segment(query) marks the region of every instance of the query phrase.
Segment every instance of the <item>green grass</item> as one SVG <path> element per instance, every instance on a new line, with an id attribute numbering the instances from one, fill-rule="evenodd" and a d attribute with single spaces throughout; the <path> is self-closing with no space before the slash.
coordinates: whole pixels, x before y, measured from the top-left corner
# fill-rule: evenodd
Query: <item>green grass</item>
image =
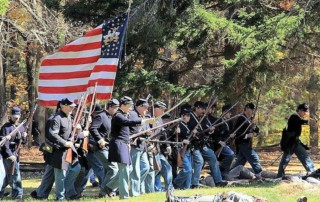
<path id="1" fill-rule="evenodd" d="M 320 187 L 314 185 L 299 183 L 285 183 L 283 182 L 279 184 L 267 183 L 255 183 L 250 185 L 246 185 L 234 187 L 220 188 L 206 188 L 194 190 L 175 191 L 174 194 L 178 196 L 192 196 L 197 194 L 206 195 L 213 195 L 217 193 L 232 191 L 239 192 L 250 195 L 258 196 L 262 197 L 266 199 L 270 202 L 295 202 L 299 196 L 308 196 L 308 202 L 320 202 Z M 154 193 L 152 194 L 146 194 L 139 197 L 130 198 L 130 199 L 126 201 L 140 202 L 144 201 L 157 202 L 165 202 L 165 193 Z M 34 201 L 30 196 L 30 192 L 34 190 L 40 183 L 40 179 L 23 179 L 23 184 L 25 196 L 24 195 L 25 201 Z M 96 198 L 98 194 L 98 189 L 90 186 L 84 192 L 85 197 L 78 201 L 95 201 L 99 202 L 108 201 L 119 201 L 118 197 L 117 199 L 100 199 Z M 54 200 L 54 189 L 50 195 L 49 199 Z"/>

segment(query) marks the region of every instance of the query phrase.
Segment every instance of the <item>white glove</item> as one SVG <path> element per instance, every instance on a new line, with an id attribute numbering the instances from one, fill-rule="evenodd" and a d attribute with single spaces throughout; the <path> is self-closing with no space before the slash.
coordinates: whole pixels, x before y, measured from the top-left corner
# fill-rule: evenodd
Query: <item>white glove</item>
<path id="1" fill-rule="evenodd" d="M 89 136 L 89 132 L 90 131 L 86 130 L 84 132 L 83 130 L 84 137 L 88 137 Z"/>
<path id="2" fill-rule="evenodd" d="M 246 134 L 244 139 L 248 139 L 253 137 L 255 135 L 252 133 L 248 133 L 250 134 Z"/>
<path id="3" fill-rule="evenodd" d="M 169 145 L 166 149 L 168 155 L 170 156 L 172 154 L 172 150 L 170 146 Z"/>
<path id="4" fill-rule="evenodd" d="M 66 142 L 64 146 L 67 148 L 71 148 L 73 144 L 71 141 L 67 141 L 69 142 Z"/>
<path id="5" fill-rule="evenodd" d="M 152 124 L 156 123 L 156 119 L 154 118 L 146 118 L 148 119 L 143 119 L 142 123 L 147 123 Z"/>
<path id="6" fill-rule="evenodd" d="M 223 141 L 219 141 L 219 144 L 223 147 L 227 146 L 225 145 L 227 144 Z"/>
<path id="7" fill-rule="evenodd" d="M 23 132 L 22 134 L 22 138 L 26 138 L 28 134 L 26 133 L 28 132 Z"/>
<path id="8" fill-rule="evenodd" d="M 12 161 L 12 162 L 16 162 L 17 158 L 15 155 L 11 155 L 11 156 L 6 159 L 8 159 Z"/>
<path id="9" fill-rule="evenodd" d="M 181 131 L 180 127 L 177 127 L 176 129 L 176 133 L 179 134 L 181 133 Z"/>
<path id="10" fill-rule="evenodd" d="M 78 144 L 77 142 L 75 145 L 76 148 L 79 148 L 80 146 L 79 142 Z"/>
<path id="11" fill-rule="evenodd" d="M 100 139 L 98 142 L 100 148 L 104 148 L 107 143 L 104 139 Z"/>
<path id="12" fill-rule="evenodd" d="M 189 145 L 190 143 L 190 141 L 186 139 L 185 139 L 181 142 L 183 142 L 183 144 Z"/>
<path id="13" fill-rule="evenodd" d="M 5 136 L 6 140 L 8 140 L 8 141 L 12 138 L 10 137 L 12 136 L 9 135 Z"/>

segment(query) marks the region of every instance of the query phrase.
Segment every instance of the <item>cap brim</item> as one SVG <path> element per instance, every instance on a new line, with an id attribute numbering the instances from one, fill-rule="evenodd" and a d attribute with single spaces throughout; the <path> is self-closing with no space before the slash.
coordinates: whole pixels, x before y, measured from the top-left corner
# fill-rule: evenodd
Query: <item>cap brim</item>
<path id="1" fill-rule="evenodd" d="M 12 115 L 13 118 L 20 118 L 22 116 L 20 115 Z"/>
<path id="2" fill-rule="evenodd" d="M 68 106 L 75 107 L 76 107 L 76 104 L 74 103 L 73 103 Z"/>

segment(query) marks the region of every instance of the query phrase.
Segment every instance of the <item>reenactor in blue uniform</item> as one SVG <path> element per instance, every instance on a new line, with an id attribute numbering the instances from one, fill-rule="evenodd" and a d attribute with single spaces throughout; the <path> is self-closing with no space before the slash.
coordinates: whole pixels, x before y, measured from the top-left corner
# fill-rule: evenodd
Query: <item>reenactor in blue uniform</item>
<path id="1" fill-rule="evenodd" d="M 165 189 L 170 191 L 173 187 L 172 180 L 172 168 L 169 162 L 168 161 L 168 156 L 171 156 L 172 152 L 172 149 L 170 144 L 157 144 L 157 149 L 158 153 L 157 157 L 157 161 L 159 165 L 159 169 L 158 180 L 160 180 L 160 176 L 159 175 L 162 175 L 164 179 Z M 157 101 L 154 105 L 154 117 L 158 117 L 163 115 L 166 108 L 166 104 L 160 101 Z M 160 135 L 159 140 L 168 140 L 169 137 L 167 133 L 163 133 L 165 134 Z M 152 126 L 159 126 L 164 124 L 162 123 L 164 123 L 162 119 L 160 119 Z M 154 131 L 155 134 L 159 133 L 165 129 L 163 127 Z"/>
<path id="2" fill-rule="evenodd" d="M 129 198 L 129 165 L 131 164 L 130 147 L 130 141 L 129 137 L 130 135 L 130 131 L 129 127 L 142 125 L 146 123 L 153 123 L 155 119 L 144 119 L 141 117 L 129 117 L 129 112 L 133 105 L 133 100 L 129 97 L 126 96 L 120 99 L 120 106 L 118 110 L 114 115 L 111 122 L 111 140 L 109 146 L 110 146 L 109 159 L 110 162 L 117 162 L 119 170 L 118 173 L 119 178 L 117 179 L 114 178 L 110 181 L 119 180 L 119 191 L 120 199 L 124 199 Z"/>
<path id="3" fill-rule="evenodd" d="M 235 138 L 235 142 L 237 151 L 237 159 L 234 165 L 233 164 L 233 168 L 238 166 L 239 165 L 245 165 L 247 161 L 249 162 L 254 172 L 257 179 L 261 179 L 261 175 L 262 169 L 261 165 L 259 161 L 259 157 L 255 150 L 252 147 L 252 139 L 254 135 L 255 134 L 259 132 L 259 128 L 254 124 L 251 124 L 251 119 L 253 115 L 253 111 L 255 110 L 255 105 L 252 103 L 247 103 L 244 108 L 243 115 L 238 118 L 234 127 L 234 131 L 237 130 L 236 134 L 233 132 L 230 136 L 230 137 Z"/>
<path id="4" fill-rule="evenodd" d="M 234 159 L 234 155 L 235 155 L 232 149 L 225 142 L 228 137 L 233 129 L 233 125 L 231 121 L 228 122 L 224 121 L 231 118 L 231 112 L 229 112 L 224 115 L 225 116 L 220 118 L 222 119 L 216 123 L 218 124 L 223 123 L 223 124 L 215 128 L 215 132 L 214 133 L 211 137 L 212 137 L 212 148 L 216 151 L 222 147 L 223 147 L 219 156 L 218 159 L 220 162 L 220 168 L 221 172 L 226 173 L 228 173 L 231 168 L 232 163 Z M 224 105 L 222 108 L 222 113 L 223 113 L 230 109 L 231 105 Z"/>
<path id="5" fill-rule="evenodd" d="M 45 135 L 47 139 L 51 144 L 52 148 L 51 159 L 48 163 L 54 170 L 55 181 L 56 191 L 56 200 L 63 200 L 66 198 L 64 194 L 69 192 L 65 188 L 70 189 L 74 184 L 74 182 L 80 170 L 80 166 L 77 161 L 77 154 L 72 141 L 70 139 L 72 128 L 72 120 L 70 115 L 73 109 L 76 105 L 72 102 L 65 98 L 60 101 L 60 110 L 56 112 L 56 114 L 49 119 L 46 124 L 46 131 Z M 67 162 L 65 158 L 67 153 L 68 148 L 72 149 L 74 154 L 72 155 L 73 159 L 71 164 Z M 68 180 L 65 180 L 68 174 Z"/>
<path id="6" fill-rule="evenodd" d="M 111 130 L 111 121 L 113 113 L 118 110 L 119 104 L 118 100 L 112 99 L 113 105 L 108 108 L 110 112 L 103 110 L 100 104 L 96 104 L 93 113 L 93 119 L 89 131 L 90 131 L 90 135 L 94 140 L 96 142 L 95 146 L 95 150 L 94 154 L 101 163 L 104 168 L 104 175 L 102 180 L 100 183 L 100 190 L 99 197 L 103 197 L 107 195 L 110 191 L 106 189 L 110 189 L 107 186 L 112 176 L 115 176 L 118 170 L 117 164 L 109 162 L 108 158 L 109 154 L 109 137 Z M 117 190 L 112 190 L 115 191 Z"/>
<path id="7" fill-rule="evenodd" d="M 181 155 L 182 164 L 182 168 L 173 182 L 174 188 L 179 189 L 189 189 L 191 185 L 192 173 L 192 166 L 190 146 L 189 148 L 190 141 L 188 139 L 191 133 L 187 125 L 190 119 L 190 114 L 191 110 L 187 108 L 181 108 L 180 116 L 183 118 L 182 122 L 180 122 L 176 132 L 178 133 L 179 137 L 179 141 L 184 143 L 182 144 L 184 144 L 182 148 L 179 148 L 178 152 L 180 152 L 185 149 L 185 153 Z"/>
<path id="8" fill-rule="evenodd" d="M 307 171 L 310 173 L 316 170 L 313 162 L 309 156 L 306 150 L 308 147 L 301 142 L 299 138 L 301 134 L 302 129 L 302 125 L 306 125 L 309 124 L 309 120 L 303 119 L 308 111 L 309 107 L 306 103 L 303 103 L 298 105 L 295 113 L 291 115 L 289 119 L 280 143 L 282 151 L 284 152 L 279 166 L 277 177 L 285 177 L 285 168 L 289 163 L 291 159 L 293 153 L 295 153 L 299 160 Z"/>
<path id="9" fill-rule="evenodd" d="M 132 141 L 135 142 L 131 146 L 131 150 L 130 152 L 132 160 L 132 170 L 130 175 L 131 189 L 130 196 L 138 196 L 142 193 L 147 192 L 153 192 L 150 190 L 152 182 L 147 183 L 151 185 L 146 187 L 144 182 L 151 168 L 150 161 L 152 164 L 153 160 L 149 161 L 147 150 L 147 143 L 139 137 Z M 134 108 L 129 114 L 129 118 L 135 120 L 141 118 L 146 118 L 149 106 L 147 99 L 139 99 L 135 104 Z M 144 131 L 149 129 L 149 125 L 140 125 L 138 126 L 131 126 L 130 131 L 131 135 Z M 154 177 L 153 182 L 152 189 L 154 189 Z"/>
<path id="10" fill-rule="evenodd" d="M 12 199 L 22 200 L 23 194 L 23 190 L 22 186 L 20 169 L 19 164 L 19 156 L 21 144 L 26 144 L 26 138 L 27 134 L 24 128 L 22 127 L 16 134 L 11 136 L 10 140 L 6 142 L 2 149 L 2 155 L 4 159 L 3 163 L 6 171 L 6 179 L 1 189 L 0 194 L 0 198 L 3 198 L 4 192 L 7 185 L 10 184 L 12 191 L 11 195 Z M 21 116 L 21 110 L 18 106 L 14 106 L 11 111 L 11 116 L 9 121 L 3 125 L 0 131 L 0 137 L 4 137 L 8 135 L 15 129 L 18 124 L 19 120 Z M 14 170 L 13 172 L 12 174 L 12 170 Z"/>

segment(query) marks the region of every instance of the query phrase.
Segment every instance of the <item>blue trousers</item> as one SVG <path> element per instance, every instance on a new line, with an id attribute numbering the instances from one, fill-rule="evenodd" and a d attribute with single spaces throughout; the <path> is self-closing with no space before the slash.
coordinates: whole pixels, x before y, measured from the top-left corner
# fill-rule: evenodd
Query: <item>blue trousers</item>
<path id="1" fill-rule="evenodd" d="M 103 166 L 102 165 L 102 164 L 95 154 L 95 153 L 89 150 L 87 156 L 87 160 L 88 164 L 92 169 L 94 173 L 97 176 L 100 186 L 103 180 L 105 175 Z"/>
<path id="2" fill-rule="evenodd" d="M 56 192 L 55 191 L 56 196 L 56 200 L 63 200 L 67 197 L 68 198 L 73 196 L 77 194 L 74 187 L 74 183 L 79 173 L 81 168 L 80 164 L 78 164 L 72 167 L 70 164 L 67 171 L 61 169 L 55 168 L 54 169 L 55 182 Z"/>
<path id="3" fill-rule="evenodd" d="M 54 175 L 54 168 L 52 166 L 48 165 L 46 165 L 45 171 L 43 176 L 41 182 L 40 186 L 36 189 L 37 196 L 43 198 L 48 198 L 49 195 L 55 180 Z"/>
<path id="4" fill-rule="evenodd" d="M 148 158 L 147 153 L 139 150 L 134 147 L 131 147 L 131 149 L 130 153 L 132 161 L 132 165 L 130 167 L 131 172 L 130 173 L 130 182 L 131 186 L 130 193 L 131 196 L 139 196 L 141 192 L 141 184 L 145 182 L 144 181 L 150 169 L 150 166 Z"/>
<path id="5" fill-rule="evenodd" d="M 192 164 L 193 170 L 191 182 L 192 185 L 199 185 L 199 180 L 200 176 L 204 161 L 200 151 L 199 149 L 194 149 L 192 153 Z"/>
<path id="6" fill-rule="evenodd" d="M 300 143 L 294 151 L 299 160 L 303 165 L 306 170 L 306 171 L 311 172 L 315 171 L 315 169 L 314 164 L 312 160 L 309 156 L 305 148 L 304 148 Z M 292 156 L 293 155 L 286 152 L 284 152 L 281 160 L 279 165 L 277 177 L 283 177 L 285 174 L 285 169 L 286 167 L 289 163 L 291 159 Z"/>
<path id="7" fill-rule="evenodd" d="M 110 184 L 111 178 L 113 179 L 113 184 L 110 186 L 112 186 L 114 191 L 118 188 L 118 183 L 115 179 L 116 176 L 117 178 L 118 167 L 117 163 L 113 162 L 109 162 L 108 159 L 109 151 L 105 148 L 100 150 L 99 150 L 94 153 L 99 161 L 100 161 L 104 169 L 104 176 L 102 182 L 100 183 L 100 187 L 102 192 L 105 192 L 107 188 L 107 184 L 111 185 Z"/>
<path id="8" fill-rule="evenodd" d="M 5 180 L 6 174 L 5 168 L 3 163 L 3 159 L 1 157 L 0 162 L 0 189 L 1 189 L 3 185 Z M 0 199 L 2 198 L 1 196 Z"/>
<path id="9" fill-rule="evenodd" d="M 235 155 L 233 151 L 229 146 L 225 146 L 222 150 L 220 156 L 219 160 L 220 159 L 221 159 L 220 164 L 221 169 L 227 172 L 231 169 L 231 166 L 234 159 L 234 155 Z"/>
<path id="10" fill-rule="evenodd" d="M 239 150 L 239 154 L 237 156 L 237 160 L 234 166 L 232 167 L 237 167 L 238 165 L 242 165 L 244 166 L 248 161 L 251 166 L 255 174 L 258 174 L 262 172 L 262 168 L 260 163 L 259 161 L 259 157 L 255 150 L 252 149 L 249 145 L 244 143 L 245 144 L 239 144 L 238 146 Z"/>
<path id="11" fill-rule="evenodd" d="M 15 165 L 15 169 L 13 175 L 11 175 L 10 170 L 10 169 L 12 165 L 12 161 L 7 159 L 6 159 L 2 162 L 4 163 L 4 167 L 6 171 L 6 178 L 1 189 L 0 194 L 0 198 L 3 198 L 4 193 L 7 185 L 10 185 L 12 190 L 11 195 L 12 195 L 12 199 L 22 199 L 23 195 L 23 191 L 21 179 L 20 166 L 19 162 L 15 162 L 14 167 Z"/>
<path id="12" fill-rule="evenodd" d="M 182 160 L 183 166 L 183 167 L 180 171 L 177 176 L 173 181 L 175 188 L 180 189 L 189 189 L 191 185 L 192 171 L 192 164 L 190 150 L 187 150 Z"/>
<path id="13" fill-rule="evenodd" d="M 148 152 L 147 154 L 148 160 L 146 163 L 144 160 L 140 161 L 140 170 L 142 170 L 148 167 L 149 167 L 149 171 L 148 171 L 146 176 L 144 180 L 141 184 L 140 190 L 141 194 L 148 193 L 152 193 L 156 190 L 154 190 L 155 180 L 155 176 L 158 171 L 156 171 L 155 172 L 153 162 L 154 164 L 154 158 L 151 152 Z M 158 155 L 155 155 L 156 158 L 159 159 Z M 158 162 L 159 165 L 159 160 L 157 160 Z M 148 165 L 146 164 L 147 162 L 148 164 Z"/>
<path id="14" fill-rule="evenodd" d="M 157 162 L 159 162 L 160 169 L 160 173 L 163 177 L 164 179 L 165 189 L 167 190 L 169 189 L 170 191 L 173 187 L 172 181 L 173 179 L 172 172 L 172 168 L 166 157 L 161 153 L 159 155 L 159 160 L 161 160 Z"/>
<path id="15" fill-rule="evenodd" d="M 219 163 L 213 150 L 207 147 L 203 147 L 202 151 L 202 155 L 205 161 L 208 162 L 210 168 L 211 174 L 216 184 L 217 183 L 222 181 L 222 178 L 220 170 Z M 199 177 L 198 180 L 199 182 Z"/>
<path id="16" fill-rule="evenodd" d="M 118 163 L 119 173 L 119 195 L 120 199 L 125 199 L 129 198 L 129 166 L 128 164 Z"/>

